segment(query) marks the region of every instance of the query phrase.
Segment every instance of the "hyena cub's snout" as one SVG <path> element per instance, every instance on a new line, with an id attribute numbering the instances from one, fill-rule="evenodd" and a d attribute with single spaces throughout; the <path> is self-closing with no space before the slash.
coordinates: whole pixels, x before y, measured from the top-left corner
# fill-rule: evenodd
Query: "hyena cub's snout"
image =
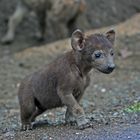
<path id="1" fill-rule="evenodd" d="M 110 74 L 112 71 L 113 73 L 113 71 L 115 68 L 115 64 L 114 63 L 110 64 L 106 64 L 108 65 L 103 68 L 98 70 L 106 74 Z"/>
<path id="2" fill-rule="evenodd" d="M 108 74 L 110 74 L 112 71 L 113 73 L 113 71 L 115 68 L 115 64 L 113 63 L 105 63 L 107 64 L 102 64 L 96 67 L 96 69 L 103 73 Z"/>
<path id="3" fill-rule="evenodd" d="M 101 72 L 105 73 L 106 74 L 111 74 L 109 73 L 113 72 L 114 68 L 115 70 L 114 57 L 114 53 L 110 53 L 105 55 L 109 55 L 109 57 L 106 57 L 104 58 L 105 60 L 104 59 L 105 63 L 103 62 L 99 68 Z M 102 61 L 103 61 L 103 60 L 102 59 Z"/>
<path id="4" fill-rule="evenodd" d="M 112 72 L 115 68 L 115 64 L 113 62 L 112 64 L 108 64 L 108 68 L 107 68 L 109 72 Z"/>

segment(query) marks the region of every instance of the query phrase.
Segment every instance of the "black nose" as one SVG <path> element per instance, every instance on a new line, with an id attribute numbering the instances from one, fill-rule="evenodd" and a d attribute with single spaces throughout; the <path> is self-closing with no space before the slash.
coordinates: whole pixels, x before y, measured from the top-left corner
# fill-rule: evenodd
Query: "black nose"
<path id="1" fill-rule="evenodd" d="M 114 70 L 115 66 L 115 64 L 109 64 L 108 67 L 109 72 L 110 71 Z"/>

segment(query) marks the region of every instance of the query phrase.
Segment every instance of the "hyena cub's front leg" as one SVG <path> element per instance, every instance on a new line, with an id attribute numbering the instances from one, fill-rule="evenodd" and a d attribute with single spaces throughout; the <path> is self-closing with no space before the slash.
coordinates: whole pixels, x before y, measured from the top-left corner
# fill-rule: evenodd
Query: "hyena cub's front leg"
<path id="1" fill-rule="evenodd" d="M 66 124 L 75 125 L 76 124 L 76 120 L 69 108 L 67 108 L 65 116 L 65 120 Z"/>
<path id="2" fill-rule="evenodd" d="M 69 117 L 69 119 L 72 119 L 71 121 L 74 121 L 75 118 L 75 120 L 77 124 L 79 129 L 84 129 L 92 126 L 93 125 L 89 124 L 88 120 L 87 120 L 83 109 L 78 103 L 75 98 L 72 94 L 68 94 L 64 95 L 63 93 L 65 92 L 59 91 L 58 94 L 62 101 L 67 107 L 68 108 L 67 110 L 68 112 L 66 113 L 66 118 L 67 120 L 68 118 Z M 74 119 L 72 118 L 72 115 L 73 115 Z M 71 116 L 68 116 L 67 115 L 71 115 Z"/>
<path id="3" fill-rule="evenodd" d="M 87 128 L 92 127 L 92 124 L 89 123 L 88 118 L 87 120 L 83 109 L 78 103 L 76 104 L 70 109 L 72 114 L 75 118 L 75 120 L 78 126 L 78 129 L 83 129 Z"/>
<path id="4" fill-rule="evenodd" d="M 79 105 L 79 103 L 83 95 L 85 90 L 89 85 L 90 79 L 89 75 L 88 74 L 85 78 L 84 90 L 82 91 L 78 90 L 74 90 L 73 93 L 74 97 L 76 100 Z M 65 116 L 65 119 L 66 123 L 70 123 L 71 125 L 75 125 L 76 121 L 76 117 L 75 119 L 74 115 L 70 109 L 71 108 L 67 108 Z M 92 125 L 88 123 L 87 122 L 87 127 L 89 125 L 90 126 Z M 83 127 L 84 129 L 85 125 L 84 127 L 82 126 L 80 126 Z"/>

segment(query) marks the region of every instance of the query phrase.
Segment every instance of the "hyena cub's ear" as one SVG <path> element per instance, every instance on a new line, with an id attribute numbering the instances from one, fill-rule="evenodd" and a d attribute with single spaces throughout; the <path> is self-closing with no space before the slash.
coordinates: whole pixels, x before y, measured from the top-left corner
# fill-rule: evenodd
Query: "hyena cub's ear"
<path id="1" fill-rule="evenodd" d="M 80 30 L 79 29 L 75 30 L 72 34 L 71 41 L 71 45 L 74 50 L 80 51 L 84 48 L 84 44 L 85 40 L 84 37 L 84 33 Z"/>
<path id="2" fill-rule="evenodd" d="M 115 31 L 113 29 L 109 30 L 107 33 L 106 31 L 106 36 L 110 42 L 114 45 L 115 37 Z"/>

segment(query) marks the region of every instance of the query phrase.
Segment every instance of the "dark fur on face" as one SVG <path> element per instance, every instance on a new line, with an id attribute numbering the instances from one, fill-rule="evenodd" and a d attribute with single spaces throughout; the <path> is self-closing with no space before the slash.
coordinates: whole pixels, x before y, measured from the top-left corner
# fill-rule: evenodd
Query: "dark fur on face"
<path id="1" fill-rule="evenodd" d="M 113 46 L 112 48 L 114 42 L 115 32 L 111 30 L 104 35 L 95 34 L 85 37 L 84 33 L 77 29 L 72 35 L 71 40 L 71 44 L 73 49 L 43 68 L 36 72 L 26 77 L 22 82 L 20 86 L 18 94 L 21 114 L 22 130 L 32 129 L 31 123 L 34 121 L 37 116 L 41 114 L 48 109 L 59 107 L 66 105 L 67 107 L 66 115 L 65 115 L 67 123 L 71 122 L 76 121 L 79 129 L 83 129 L 92 126 L 88 121 L 85 116 L 84 109 L 78 104 L 83 95 L 85 90 L 90 82 L 90 78 L 88 74 L 91 69 L 95 68 L 104 73 L 111 73 L 115 66 L 113 62 Z"/>

